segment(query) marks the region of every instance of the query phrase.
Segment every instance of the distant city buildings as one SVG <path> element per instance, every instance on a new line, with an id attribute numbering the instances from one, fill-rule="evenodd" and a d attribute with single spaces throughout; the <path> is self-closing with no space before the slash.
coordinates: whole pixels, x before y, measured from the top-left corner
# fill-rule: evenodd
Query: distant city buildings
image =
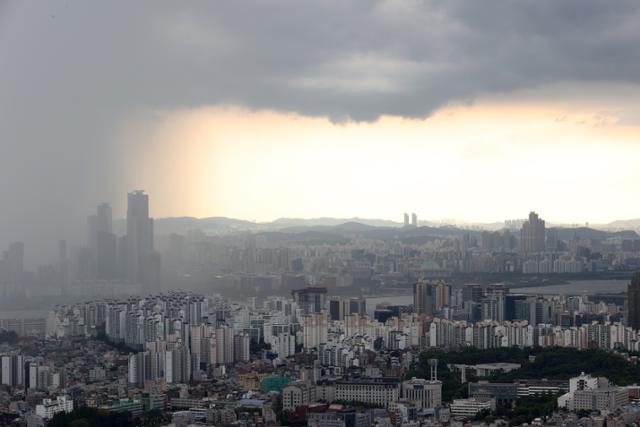
<path id="1" fill-rule="evenodd" d="M 14 285 L 23 283 L 25 270 L 24 269 L 24 244 L 20 242 L 11 242 L 7 250 L 3 251 L 2 258 L 0 262 L 0 280 L 5 283 Z"/>
<path id="2" fill-rule="evenodd" d="M 50 420 L 55 415 L 61 412 L 71 412 L 74 408 L 73 401 L 66 396 L 59 396 L 54 399 L 43 399 L 42 403 L 36 406 L 35 411 L 36 415 L 46 420 Z"/>
<path id="3" fill-rule="evenodd" d="M 404 227 L 417 227 L 418 223 L 418 218 L 416 213 L 411 213 L 411 215 L 408 214 L 410 213 L 404 213 L 403 219 L 403 223 Z"/>
<path id="4" fill-rule="evenodd" d="M 328 332 L 328 321 L 326 312 L 322 311 L 318 313 L 309 313 L 302 316 L 303 343 L 303 347 L 307 349 L 316 348 L 321 344 L 327 342 Z"/>
<path id="5" fill-rule="evenodd" d="M 625 388 L 611 385 L 607 378 L 594 376 L 582 374 L 569 380 L 569 392 L 564 394 L 557 399 L 558 407 L 573 411 L 603 411 L 612 412 L 629 402 L 629 391 Z"/>
<path id="6" fill-rule="evenodd" d="M 282 393 L 283 410 L 288 411 L 292 411 L 299 407 L 308 405 L 315 400 L 315 391 L 313 387 L 310 387 L 308 383 L 302 382 L 297 382 L 295 383 L 291 383 L 284 387 Z"/>
<path id="7" fill-rule="evenodd" d="M 335 382 L 335 399 L 344 402 L 361 403 L 374 405 L 387 408 L 391 403 L 398 401 L 400 393 L 400 384 L 396 378 L 368 378 L 366 379 L 340 380 Z"/>
<path id="8" fill-rule="evenodd" d="M 627 288 L 627 325 L 635 330 L 640 330 L 640 272 L 635 272 Z"/>
<path id="9" fill-rule="evenodd" d="M 545 248 L 545 221 L 539 218 L 538 214 L 534 212 L 530 212 L 528 220 L 522 224 L 521 233 L 521 238 L 520 242 L 521 246 L 521 253 L 526 254 L 530 254 L 544 252 Z"/>
<path id="10" fill-rule="evenodd" d="M 110 205 L 106 203 L 102 203 L 97 208 L 97 213 L 88 217 L 88 247 L 90 259 L 90 269 L 87 273 L 88 276 L 103 280 L 113 280 L 118 277 L 117 254 L 117 236 L 113 233 L 112 216 L 112 210 Z"/>
<path id="11" fill-rule="evenodd" d="M 309 283 L 318 288 L 362 290 L 392 289 L 413 292 L 413 284 L 422 279 L 431 281 L 469 274 L 575 275 L 630 272 L 640 268 L 640 237 L 633 232 L 611 233 L 586 229 L 549 228 L 534 211 L 526 221 L 507 221 L 502 230 L 462 229 L 454 227 L 417 228 L 417 215 L 406 213 L 403 226 L 395 231 L 385 227 L 354 228 L 350 226 L 315 230 L 309 233 L 305 229 L 279 234 L 276 228 L 261 226 L 249 232 L 234 227 L 206 228 L 206 220 L 193 220 L 195 224 L 204 224 L 204 228 L 167 225 L 181 223 L 182 219 L 163 221 L 159 230 L 149 212 L 149 196 L 142 191 L 132 191 L 127 198 L 127 217 L 114 223 L 110 204 L 101 202 L 87 220 L 87 236 L 82 246 L 60 240 L 54 262 L 31 269 L 25 268 L 25 248 L 21 242 L 11 243 L 0 258 L 0 295 L 8 298 L 80 296 L 96 297 L 155 292 L 166 286 L 191 289 L 208 281 L 216 291 L 266 294 L 305 288 Z M 343 316 L 337 302 L 328 308 L 330 317 Z M 420 305 L 420 298 L 417 305 L 426 314 L 432 311 L 430 307 Z"/>
<path id="12" fill-rule="evenodd" d="M 432 409 L 437 408 L 442 406 L 442 382 L 437 380 L 437 376 L 429 380 L 416 378 L 415 377 L 401 383 L 401 400 L 407 401 L 416 406 L 418 410 Z"/>
<path id="13" fill-rule="evenodd" d="M 308 288 L 297 289 L 292 291 L 293 300 L 306 314 L 313 313 L 318 313 L 324 310 L 327 292 L 327 288 L 323 287 L 306 287 Z"/>
<path id="14" fill-rule="evenodd" d="M 61 409 L 67 396 L 104 414 L 126 411 L 135 416 L 155 408 L 185 420 L 232 424 L 243 417 L 243 408 L 260 408 L 264 417 L 273 419 L 284 410 L 292 417 L 300 416 L 310 425 L 348 421 L 371 425 L 376 418 L 388 424 L 418 422 L 437 426 L 460 422 L 501 405 L 511 405 L 523 397 L 562 393 L 561 406 L 571 410 L 623 411 L 633 390 L 614 386 L 601 379 L 584 376 L 567 381 L 532 378 L 500 383 L 481 380 L 518 372 L 524 364 L 500 360 L 486 363 L 458 364 L 424 359 L 423 350 L 436 350 L 536 348 L 535 354 L 546 348 L 598 349 L 634 353 L 640 351 L 640 332 L 622 323 L 624 312 L 621 300 L 603 301 L 594 296 L 544 296 L 519 294 L 502 284 L 453 286 L 444 280 L 422 280 L 416 281 L 416 302 L 399 306 L 383 303 L 368 308 L 366 298 L 331 296 L 327 288 L 307 286 L 282 294 L 231 301 L 218 295 L 204 295 L 188 292 L 167 292 L 135 297 L 96 299 L 54 307 L 47 321 L 47 338 L 0 353 L 0 408 L 4 390 L 25 390 L 31 398 L 25 400 L 23 413 L 36 416 L 35 405 L 42 401 L 41 418 L 45 419 Z M 467 389 L 469 398 L 445 400 L 438 370 L 459 379 Z M 427 371 L 422 379 L 409 376 L 419 366 Z"/>
<path id="15" fill-rule="evenodd" d="M 450 292 L 450 286 L 441 280 L 435 282 L 431 282 L 424 280 L 420 280 L 413 285 L 414 308 L 417 314 L 425 314 L 432 317 L 437 312 L 441 312 L 445 307 L 449 306 Z"/>
<path id="16" fill-rule="evenodd" d="M 470 397 L 472 398 L 460 399 L 454 399 L 450 406 L 451 415 L 458 417 L 474 417 L 481 412 L 495 410 L 495 401 L 490 398 L 482 398 Z"/>
<path id="17" fill-rule="evenodd" d="M 143 284 L 145 288 L 150 290 L 155 288 L 159 285 L 160 277 L 160 267 L 159 254 L 154 252 L 154 242 L 153 219 L 149 217 L 149 196 L 142 191 L 138 190 L 128 194 L 127 204 L 126 233 L 126 274 L 130 282 Z"/>
<path id="18" fill-rule="evenodd" d="M 25 364 L 23 355 L 4 355 L 0 356 L 0 383 L 7 386 L 23 386 L 25 383 Z"/>
<path id="19" fill-rule="evenodd" d="M 240 232 L 236 230 L 206 233 L 198 230 L 156 236 L 145 192 L 130 192 L 127 220 L 114 225 L 110 205 L 101 203 L 87 221 L 87 240 L 80 248 L 60 241 L 56 262 L 31 272 L 24 268 L 24 247 L 14 243 L 4 253 L 0 265 L 3 291 L 57 284 L 66 293 L 99 289 L 108 296 L 83 298 L 82 302 L 56 305 L 45 319 L 0 320 L 0 327 L 35 341 L 38 345 L 2 346 L 0 356 L 0 407 L 38 419 L 35 407 L 41 403 L 40 418 L 50 417 L 69 400 L 105 413 L 125 411 L 138 415 L 155 407 L 183 422 L 235 423 L 259 407 L 261 416 L 274 422 L 281 406 L 311 425 L 371 424 L 392 425 L 451 425 L 526 396 L 563 393 L 562 406 L 572 410 L 625 411 L 630 390 L 586 379 L 570 390 L 569 381 L 530 379 L 495 384 L 482 380 L 521 369 L 523 361 L 439 365 L 467 384 L 468 398 L 444 401 L 441 381 L 437 378 L 438 360 L 429 359 L 429 378 L 413 378 L 423 350 L 454 351 L 462 349 L 560 348 L 640 353 L 640 328 L 635 319 L 640 307 L 640 275 L 632 277 L 626 302 L 623 294 L 551 295 L 528 294 L 509 285 L 512 277 L 535 284 L 541 274 L 583 274 L 601 269 L 628 271 L 635 256 L 632 234 L 590 240 L 562 229 L 548 229 L 534 212 L 522 226 L 520 235 L 509 230 L 443 230 L 436 236 L 414 232 L 417 216 L 408 216 L 408 228 L 367 228 L 363 231 L 298 233 Z M 161 273 L 181 284 L 188 280 L 206 289 L 201 293 L 183 291 L 149 292 L 160 284 L 160 252 L 166 265 Z M 15 391 L 19 400 L 2 399 Z M 15 278 L 15 285 L 7 287 L 9 275 Z"/>

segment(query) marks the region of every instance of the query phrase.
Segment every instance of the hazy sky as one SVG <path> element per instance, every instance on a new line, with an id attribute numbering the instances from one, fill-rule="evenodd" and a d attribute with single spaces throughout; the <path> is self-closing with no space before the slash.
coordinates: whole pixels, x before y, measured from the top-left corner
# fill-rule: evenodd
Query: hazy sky
<path id="1" fill-rule="evenodd" d="M 640 4 L 636 1 L 543 0 L 517 1 L 282 1 L 150 2 L 65 0 L 61 1 L 0 1 L 0 195 L 1 199 L 0 242 L 33 236 L 52 241 L 84 230 L 83 218 L 101 200 L 113 203 L 116 216 L 123 215 L 126 191 L 140 187 L 150 192 L 152 215 L 228 216 L 267 221 L 282 216 L 328 216 L 400 218 L 405 210 L 427 219 L 455 218 L 488 221 L 522 217 L 533 208 L 550 221 L 600 222 L 640 216 L 640 141 Z"/>

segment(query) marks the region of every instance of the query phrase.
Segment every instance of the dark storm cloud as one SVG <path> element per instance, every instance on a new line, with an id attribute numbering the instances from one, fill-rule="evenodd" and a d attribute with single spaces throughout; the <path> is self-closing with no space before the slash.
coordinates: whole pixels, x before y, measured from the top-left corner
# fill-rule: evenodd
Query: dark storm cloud
<path id="1" fill-rule="evenodd" d="M 640 4 L 634 1 L 535 0 L 525 1 L 318 1 L 134 2 L 124 1 L 92 2 L 66 0 L 51 2 L 0 2 L 0 196 L 4 200 L 0 238 L 19 238 L 27 229 L 49 239 L 80 227 L 67 221 L 70 210 L 82 216 L 95 201 L 120 197 L 116 183 L 129 172 L 117 170 L 118 159 L 127 156 L 127 147 L 113 145 L 114 132 L 132 110 L 230 104 L 329 117 L 335 120 L 372 120 L 383 114 L 423 117 L 448 102 L 469 101 L 482 94 L 508 91 L 559 82 L 612 82 L 636 84 L 640 78 Z M 50 224 L 68 224 L 67 228 L 52 228 Z"/>
<path id="2" fill-rule="evenodd" d="M 14 83 L 15 95 L 22 94 L 25 108 L 34 108 L 32 102 L 47 94 L 55 104 L 77 108 L 149 106 L 155 107 L 231 103 L 256 108 L 271 108 L 339 118 L 372 119 L 382 114 L 424 116 L 446 102 L 472 98 L 480 93 L 526 87 L 565 80 L 599 80 L 636 82 L 639 78 L 640 5 L 636 2 L 558 1 L 479 2 L 457 1 L 375 1 L 175 2 L 66 2 L 26 5 L 11 3 L 4 19 L 2 84 Z"/>

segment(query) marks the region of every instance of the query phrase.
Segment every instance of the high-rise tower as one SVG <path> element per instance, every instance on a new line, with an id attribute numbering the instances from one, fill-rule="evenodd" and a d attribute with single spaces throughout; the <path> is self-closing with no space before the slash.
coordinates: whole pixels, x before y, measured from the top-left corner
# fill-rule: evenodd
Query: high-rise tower
<path id="1" fill-rule="evenodd" d="M 530 212 L 528 220 L 523 223 L 521 230 L 521 252 L 525 254 L 541 252 L 545 251 L 545 221 L 539 218 L 538 214 L 534 212 Z"/>
<path id="2" fill-rule="evenodd" d="M 417 314 L 425 314 L 433 317 L 435 309 L 435 291 L 433 286 L 425 280 L 421 280 L 413 285 L 414 301 L 414 309 Z"/>
<path id="3" fill-rule="evenodd" d="M 153 239 L 153 219 L 149 217 L 149 197 L 141 190 L 137 190 L 128 194 L 126 247 L 127 255 L 127 278 L 134 283 L 140 283 L 148 287 L 155 284 L 157 277 L 157 268 L 153 248 L 154 244 Z"/>
<path id="4" fill-rule="evenodd" d="M 97 278 L 110 280 L 115 278 L 117 274 L 116 244 L 117 240 L 116 236 L 112 232 L 112 207 L 107 203 L 103 203 L 97 206 L 96 214 L 88 217 L 88 245 L 92 260 L 91 272 Z"/>
<path id="5" fill-rule="evenodd" d="M 635 272 L 628 286 L 627 297 L 627 326 L 628 326 L 635 330 L 640 330 L 640 272 Z"/>

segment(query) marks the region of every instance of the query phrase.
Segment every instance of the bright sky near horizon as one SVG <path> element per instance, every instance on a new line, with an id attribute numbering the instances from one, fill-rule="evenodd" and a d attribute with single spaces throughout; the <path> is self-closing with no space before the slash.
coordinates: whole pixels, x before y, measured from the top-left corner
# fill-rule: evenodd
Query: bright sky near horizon
<path id="1" fill-rule="evenodd" d="M 524 217 L 532 208 L 554 223 L 590 222 L 599 223 L 638 216 L 635 204 L 624 201 L 635 197 L 640 180 L 638 126 L 624 121 L 620 103 L 612 104 L 601 98 L 596 106 L 582 100 L 536 99 L 535 92 L 526 92 L 482 99 L 472 104 L 445 106 L 426 119 L 409 119 L 386 115 L 373 122 L 341 122 L 270 111 L 250 111 L 239 108 L 203 108 L 161 112 L 152 116 L 139 115 L 128 124 L 120 135 L 122 141 L 145 140 L 134 159 L 146 158 L 140 165 L 125 165 L 122 169 L 136 171 L 131 177 L 134 187 L 146 188 L 153 197 L 153 208 L 156 216 L 227 216 L 267 222 L 280 217 L 359 217 L 401 220 L 402 212 L 416 212 L 421 219 L 438 220 L 449 218 L 485 222 Z"/>

